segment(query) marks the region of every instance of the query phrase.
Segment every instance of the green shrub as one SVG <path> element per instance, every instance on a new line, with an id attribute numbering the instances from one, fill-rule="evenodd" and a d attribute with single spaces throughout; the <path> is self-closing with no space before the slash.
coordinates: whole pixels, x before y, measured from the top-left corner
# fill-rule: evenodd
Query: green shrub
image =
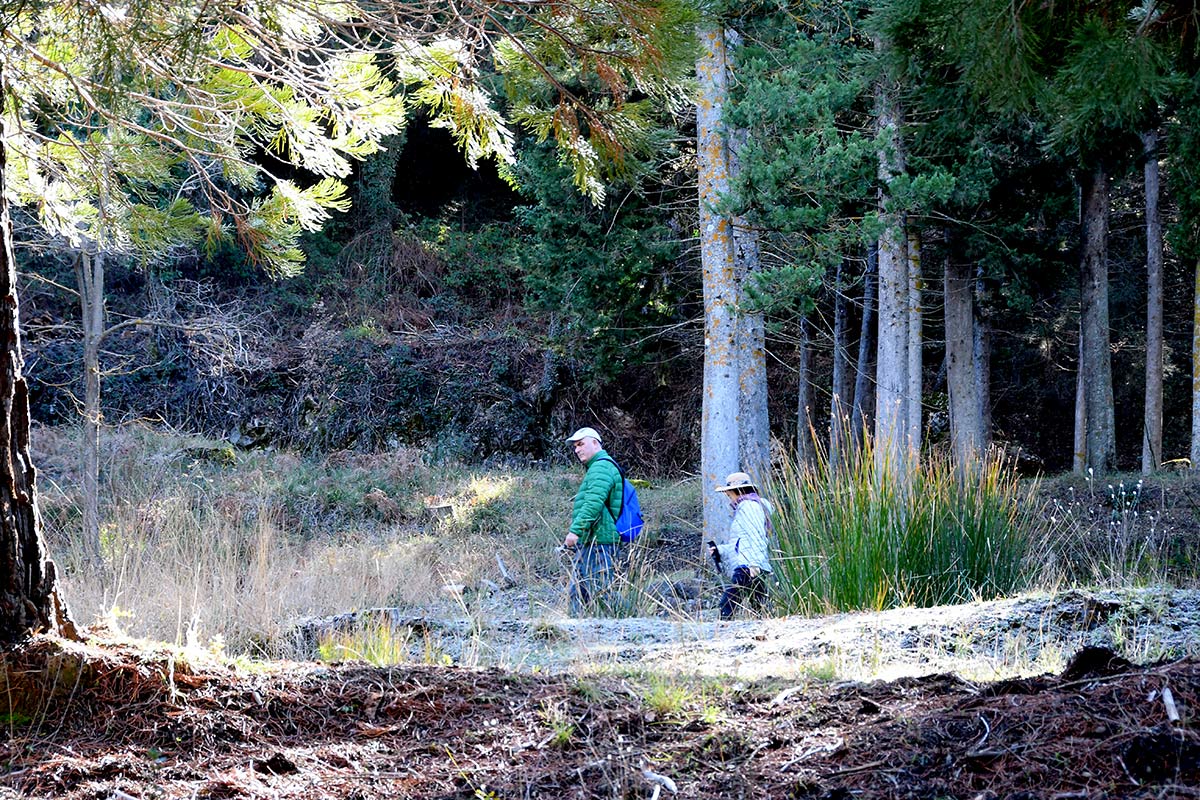
<path id="1" fill-rule="evenodd" d="M 962 478 L 947 456 L 936 454 L 920 462 L 905 482 L 887 470 L 877 468 L 872 448 L 868 445 L 860 457 L 834 472 L 823 457 L 811 468 L 787 464 L 769 489 L 777 504 L 774 522 L 780 552 L 778 601 L 784 611 L 813 614 L 845 610 L 874 610 L 907 605 L 930 606 L 1003 596 L 1024 588 L 1029 581 L 1028 559 L 1036 553 L 1042 530 L 1032 486 L 1023 487 L 1002 456 L 992 455 Z"/>

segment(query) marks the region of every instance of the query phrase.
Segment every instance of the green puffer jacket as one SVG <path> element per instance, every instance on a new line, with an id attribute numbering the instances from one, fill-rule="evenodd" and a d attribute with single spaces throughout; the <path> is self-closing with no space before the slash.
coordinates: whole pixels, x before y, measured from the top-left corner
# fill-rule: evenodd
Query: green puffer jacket
<path id="1" fill-rule="evenodd" d="M 613 516 L 620 514 L 623 495 L 623 484 L 619 470 L 603 449 L 587 462 L 586 473 L 574 500 L 570 531 L 578 536 L 580 545 L 605 544 L 617 544 L 619 540 Z"/>

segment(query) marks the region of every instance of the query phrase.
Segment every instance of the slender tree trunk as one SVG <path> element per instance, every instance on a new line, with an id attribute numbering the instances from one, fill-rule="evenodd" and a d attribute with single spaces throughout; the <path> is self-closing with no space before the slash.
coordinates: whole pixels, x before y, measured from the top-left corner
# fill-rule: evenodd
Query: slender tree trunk
<path id="1" fill-rule="evenodd" d="M 908 265 L 903 217 L 889 208 L 891 199 L 888 190 L 891 182 L 905 170 L 899 130 L 901 122 L 899 104 L 894 85 L 881 82 L 876 91 L 877 119 L 882 145 L 879 155 L 880 198 L 879 203 L 883 231 L 879 239 L 879 310 L 876 376 L 875 451 L 878 464 L 896 475 L 902 475 L 908 451 L 908 411 L 905 401 L 908 395 L 909 293 Z"/>
<path id="2" fill-rule="evenodd" d="M 1081 309 L 1082 355 L 1081 370 L 1085 381 L 1087 466 L 1098 475 L 1107 474 L 1115 465 L 1115 429 L 1111 361 L 1108 298 L 1107 240 L 1109 205 L 1107 176 L 1103 168 L 1097 168 L 1083 177 L 1083 253 L 1081 261 Z"/>
<path id="3" fill-rule="evenodd" d="M 1163 389 L 1163 233 L 1159 210 L 1160 186 L 1158 140 L 1157 130 L 1143 134 L 1145 161 L 1144 170 L 1147 252 L 1147 296 L 1146 371 L 1142 460 L 1142 474 L 1148 475 L 1160 469 L 1162 458 Z"/>
<path id="4" fill-rule="evenodd" d="M 0 294 L 6 299 L 0 310 L 0 338 L 3 342 L 0 358 L 0 447 L 6 456 L 0 459 L 0 648 L 11 646 L 35 631 L 52 630 L 77 639 L 77 633 L 57 592 L 55 564 L 47 558 L 42 532 L 35 471 L 30 454 L 30 418 L 28 388 L 24 375 L 18 315 L 17 272 L 12 243 L 12 227 L 5 190 L 6 154 L 4 143 L 0 140 Z M 0 96 L 6 96 L 6 85 L 0 75 Z"/>
<path id="5" fill-rule="evenodd" d="M 847 301 L 844 277 L 844 260 L 840 260 L 836 268 L 834 287 L 833 350 L 832 375 L 832 394 L 830 406 L 829 463 L 831 470 L 836 471 L 840 468 L 846 456 L 850 426 L 849 416 L 853 400 L 853 385 L 851 381 L 851 367 L 849 359 L 849 305 Z"/>
<path id="6" fill-rule="evenodd" d="M 705 322 L 701 443 L 701 468 L 703 507 L 703 541 L 725 539 L 730 516 L 727 502 L 711 488 L 722 484 L 728 474 L 739 470 L 739 374 L 741 367 L 736 341 L 738 293 L 735 272 L 735 257 L 731 220 L 718 212 L 719 203 L 729 190 L 729 164 L 728 141 L 721 117 L 728 94 L 725 34 L 719 24 L 705 24 L 699 30 L 697 130 L 700 235 Z"/>
<path id="7" fill-rule="evenodd" d="M 875 393 L 873 383 L 873 354 L 875 350 L 875 327 L 874 322 L 878 284 L 878 247 L 873 243 L 868 247 L 867 264 L 863 282 L 863 299 L 854 393 L 854 403 L 851 416 L 852 447 L 856 453 L 863 445 L 866 432 L 872 430 L 874 421 L 874 407 Z"/>
<path id="8" fill-rule="evenodd" d="M 797 396 L 797 429 L 796 450 L 798 463 L 810 467 L 816 463 L 816 450 L 814 438 L 815 427 L 812 413 L 813 407 L 811 386 L 812 378 L 811 323 L 806 314 L 800 321 L 800 338 L 798 358 L 798 366 L 799 378 Z"/>
<path id="9" fill-rule="evenodd" d="M 85 249 L 80 252 L 76 261 L 76 272 L 83 331 L 83 361 L 85 380 L 83 412 L 83 428 L 84 438 L 82 451 L 84 500 L 83 515 L 83 543 L 93 564 L 100 564 L 99 495 L 99 440 L 101 423 L 100 394 L 101 390 L 100 347 L 104 332 L 104 290 L 105 276 L 104 253 L 98 249 L 94 254 Z"/>
<path id="10" fill-rule="evenodd" d="M 770 466 L 770 435 L 767 382 L 765 324 L 763 314 L 748 310 L 746 288 L 761 268 L 758 232 L 741 216 L 736 215 L 731 220 L 732 226 L 735 266 L 735 287 L 738 298 L 737 331 L 735 342 L 740 363 L 739 377 L 738 458 L 741 469 L 760 481 L 766 480 Z M 728 132 L 729 175 L 735 181 L 741 174 L 741 153 L 749 136 L 745 129 L 735 129 Z M 727 59 L 731 57 L 741 42 L 740 34 L 728 28 L 725 32 Z"/>
<path id="11" fill-rule="evenodd" d="M 876 373 L 875 450 L 880 466 L 886 465 L 898 475 L 907 456 L 908 413 L 905 403 L 908 391 L 908 332 L 906 259 L 903 252 L 902 239 L 886 233 L 880 240 L 879 271 L 879 313 Z"/>
<path id="12" fill-rule="evenodd" d="M 1196 261 L 1194 272 L 1193 299 L 1192 378 L 1191 392 L 1192 396 L 1192 417 L 1190 451 L 1191 470 L 1200 470 L 1200 260 Z"/>
<path id="13" fill-rule="evenodd" d="M 923 314 L 922 301 L 923 285 L 920 235 L 914 231 L 908 231 L 907 238 L 908 289 L 908 327 L 907 368 L 908 388 L 905 403 L 907 410 L 907 447 L 911 457 L 920 452 L 923 428 L 923 402 L 922 322 Z"/>
<path id="14" fill-rule="evenodd" d="M 947 386 L 949 398 L 951 448 L 961 474 L 978 462 L 983 452 L 983 418 L 977 383 L 974 347 L 975 332 L 973 294 L 972 289 L 973 279 L 968 266 L 958 262 L 948 254 L 944 263 L 944 305 L 946 348 Z"/>
<path id="15" fill-rule="evenodd" d="M 878 155 L 879 211 L 883 229 L 878 241 L 879 311 L 876 374 L 875 445 L 876 462 L 881 472 L 901 476 L 907 473 L 909 414 L 906 402 L 910 389 L 908 373 L 910 283 L 908 276 L 907 243 L 903 216 L 891 207 L 890 185 L 905 172 L 905 155 L 901 138 L 902 115 L 897 84 L 890 76 L 884 76 L 875 87 L 875 105 L 880 147 Z M 888 46 L 882 39 L 876 39 L 876 52 L 884 52 Z"/>
<path id="16" fill-rule="evenodd" d="M 990 319 L 981 301 L 986 295 L 982 267 L 978 267 L 975 284 L 975 319 L 973 348 L 976 380 L 976 393 L 978 397 L 982 424 L 981 431 L 982 435 L 981 448 L 985 451 L 991 443 L 992 431 L 990 363 L 991 365 L 991 326 Z"/>
<path id="17" fill-rule="evenodd" d="M 1074 413 L 1073 458 L 1073 473 L 1082 474 L 1086 471 L 1088 465 L 1087 452 L 1087 383 L 1085 379 L 1083 345 L 1083 334 L 1081 329 L 1079 333 L 1079 341 L 1077 349 L 1077 374 Z"/>

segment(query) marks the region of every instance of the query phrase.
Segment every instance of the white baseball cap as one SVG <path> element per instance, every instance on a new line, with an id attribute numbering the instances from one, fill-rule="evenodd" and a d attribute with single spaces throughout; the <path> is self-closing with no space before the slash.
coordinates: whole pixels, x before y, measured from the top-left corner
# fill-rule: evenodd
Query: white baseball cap
<path id="1" fill-rule="evenodd" d="M 590 427 L 584 427 L 579 429 L 570 437 L 565 441 L 570 442 L 575 442 L 585 438 L 593 438 L 600 442 L 601 438 L 600 434 L 594 429 Z"/>

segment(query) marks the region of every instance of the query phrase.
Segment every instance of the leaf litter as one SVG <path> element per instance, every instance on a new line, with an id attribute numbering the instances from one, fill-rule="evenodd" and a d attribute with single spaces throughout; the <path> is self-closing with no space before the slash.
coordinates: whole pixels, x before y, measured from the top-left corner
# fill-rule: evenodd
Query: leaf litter
<path id="1" fill-rule="evenodd" d="M 843 798 L 941 798 L 1035 800 L 1200 797 L 1200 660 L 1194 655 L 1134 665 L 1103 644 L 1076 643 L 1072 656 L 1058 673 L 976 682 L 945 672 L 908 675 L 889 681 L 831 681 L 805 677 L 693 677 L 634 670 L 587 671 L 577 662 L 560 670 L 519 672 L 494 667 L 432 666 L 371 667 L 358 663 L 275 662 L 251 668 L 204 657 L 185 662 L 176 652 L 101 639 L 84 646 L 39 637 L 3 657 L 11 712 L 0 743 L 0 797 L 124 800 L 128 798 L 442 798 Z M 754 634 L 754 622 L 728 628 L 763 644 L 784 636 Z M 1161 608 L 1155 618 L 1168 628 L 1183 627 Z M 653 693 L 666 680 L 677 691 Z M 661 641 L 644 652 L 650 664 Z M 1072 622 L 1086 631 L 1087 617 Z"/>

